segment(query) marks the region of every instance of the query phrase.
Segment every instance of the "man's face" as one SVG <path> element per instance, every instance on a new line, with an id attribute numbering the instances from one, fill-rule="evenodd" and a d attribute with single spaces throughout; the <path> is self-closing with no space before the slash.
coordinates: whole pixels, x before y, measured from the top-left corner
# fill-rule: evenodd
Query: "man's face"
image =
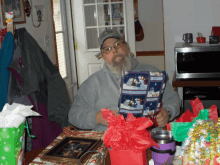
<path id="1" fill-rule="evenodd" d="M 122 41 L 114 38 L 109 38 L 108 40 L 107 38 L 103 44 L 102 49 L 102 57 L 105 61 L 111 68 L 110 69 L 120 75 L 122 70 L 129 70 L 130 68 L 130 57 L 129 52 L 127 47 L 124 42 L 121 47 L 117 48 L 115 48 L 115 45 L 120 44 L 121 44 Z M 107 53 L 104 50 L 109 47 L 111 48 L 111 51 Z"/>
<path id="2" fill-rule="evenodd" d="M 104 60 L 110 65 L 114 64 L 113 63 L 117 64 L 121 64 L 119 63 L 122 62 L 124 58 L 128 56 L 128 53 L 127 48 L 123 42 L 122 47 L 118 48 L 118 49 L 113 46 L 117 43 L 121 43 L 123 41 L 113 38 L 108 38 L 110 39 L 106 39 L 104 43 L 103 42 L 102 50 L 108 47 L 112 47 L 110 48 L 112 49 L 110 53 L 106 53 L 104 52 L 102 53 L 103 55 Z"/>

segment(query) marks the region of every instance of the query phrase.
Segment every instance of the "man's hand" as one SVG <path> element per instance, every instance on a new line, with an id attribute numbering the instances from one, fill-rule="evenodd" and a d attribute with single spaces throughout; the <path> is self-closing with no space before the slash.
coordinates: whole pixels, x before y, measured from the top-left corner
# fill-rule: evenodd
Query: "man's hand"
<path id="1" fill-rule="evenodd" d="M 96 122 L 99 124 L 101 124 L 105 126 L 109 126 L 108 125 L 107 121 L 103 118 L 102 113 L 100 110 L 96 115 Z"/>
<path id="2" fill-rule="evenodd" d="M 167 109 L 163 108 L 162 108 L 158 115 L 156 116 L 156 120 L 158 124 L 159 127 L 163 127 L 166 126 L 167 122 L 168 124 L 169 117 L 169 113 Z"/>
<path id="3" fill-rule="evenodd" d="M 121 114 L 118 113 L 118 110 L 112 110 L 113 114 L 117 117 Z"/>
<path id="4" fill-rule="evenodd" d="M 96 122 L 99 124 L 103 124 L 101 125 L 108 126 L 109 125 L 105 119 L 103 118 L 102 113 L 100 110 L 96 115 Z M 121 114 L 118 113 L 118 110 L 112 110 L 113 114 L 117 117 Z"/>

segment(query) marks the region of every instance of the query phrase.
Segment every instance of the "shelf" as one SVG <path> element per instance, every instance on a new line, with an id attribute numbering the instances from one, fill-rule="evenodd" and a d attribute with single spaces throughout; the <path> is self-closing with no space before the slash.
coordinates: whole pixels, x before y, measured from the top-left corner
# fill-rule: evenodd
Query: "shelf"
<path id="1" fill-rule="evenodd" d="M 175 77 L 175 73 L 173 78 L 172 85 L 174 87 L 207 87 L 220 86 L 220 79 L 206 80 L 177 80 Z"/>

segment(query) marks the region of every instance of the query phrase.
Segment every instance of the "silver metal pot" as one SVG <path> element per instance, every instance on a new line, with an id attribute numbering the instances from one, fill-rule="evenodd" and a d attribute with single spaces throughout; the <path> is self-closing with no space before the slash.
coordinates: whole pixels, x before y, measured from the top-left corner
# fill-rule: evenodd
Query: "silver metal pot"
<path id="1" fill-rule="evenodd" d="M 164 163 L 168 161 L 166 160 L 173 160 L 176 150 L 175 142 L 172 135 L 170 131 L 164 130 L 156 130 L 151 132 L 152 138 L 153 139 L 155 140 L 159 147 L 158 149 L 156 146 L 151 147 L 152 154 L 152 158 L 154 161 L 154 165 L 159 165 L 166 164 Z M 169 164 L 172 164 L 172 162 L 169 162 Z"/>
<path id="2" fill-rule="evenodd" d="M 163 130 L 157 130 L 155 131 L 151 131 L 152 140 L 153 139 L 154 139 L 156 143 L 161 144 L 166 144 L 174 142 L 173 135 L 172 137 L 171 131 Z"/>

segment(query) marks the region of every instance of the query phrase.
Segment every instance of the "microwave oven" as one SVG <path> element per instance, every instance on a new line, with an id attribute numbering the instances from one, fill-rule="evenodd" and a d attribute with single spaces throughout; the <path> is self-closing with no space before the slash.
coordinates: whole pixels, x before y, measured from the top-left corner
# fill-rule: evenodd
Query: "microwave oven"
<path id="1" fill-rule="evenodd" d="M 176 43 L 174 50 L 175 66 L 175 73 L 176 79 L 220 79 L 220 44 L 209 44 L 207 43 L 203 44 L 195 43 L 187 44 L 183 42 L 178 42 L 180 43 Z"/>

